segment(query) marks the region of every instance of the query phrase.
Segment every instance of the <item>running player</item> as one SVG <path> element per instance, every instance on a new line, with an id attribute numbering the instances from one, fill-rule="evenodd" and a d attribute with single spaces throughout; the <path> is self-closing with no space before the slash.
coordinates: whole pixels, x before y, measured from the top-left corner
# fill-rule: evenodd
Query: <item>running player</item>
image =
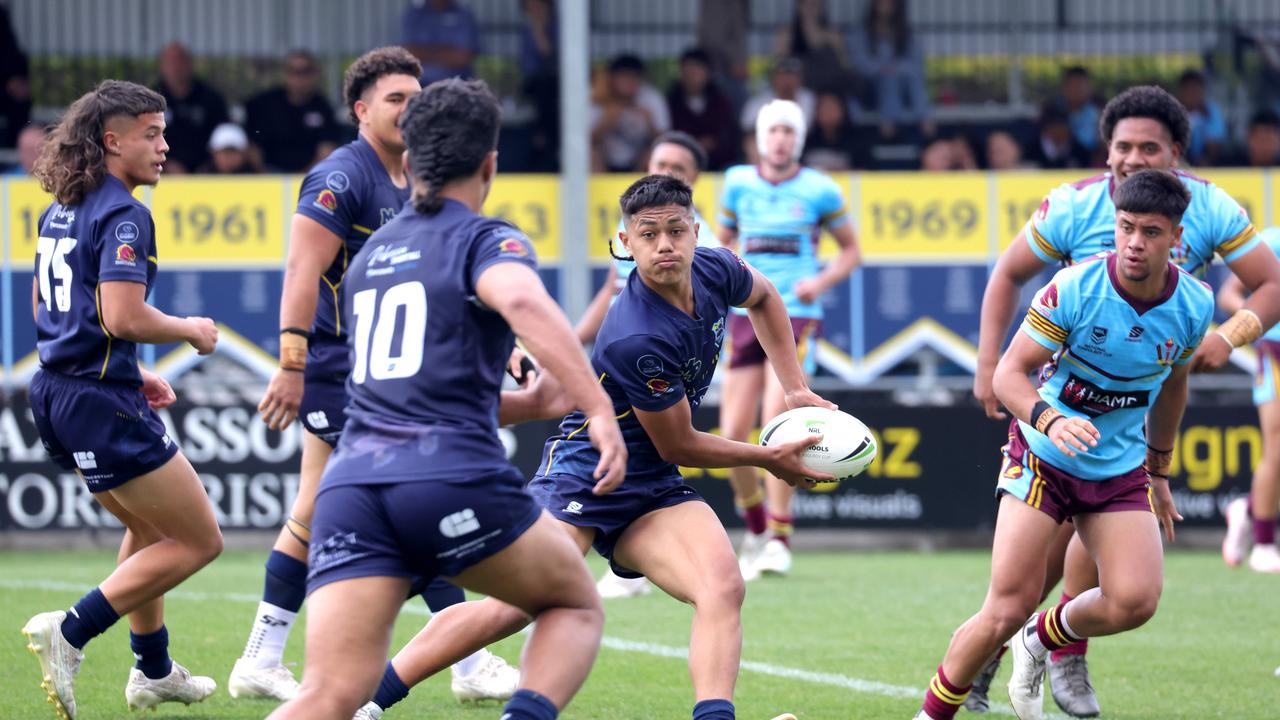
<path id="1" fill-rule="evenodd" d="M 682 132 L 672 131 L 660 135 L 651 146 L 648 170 L 651 175 L 669 175 L 683 181 L 691 187 L 695 186 L 699 173 L 706 167 L 706 153 L 694 138 Z M 580 340 L 585 345 L 594 340 L 607 311 L 618 293 L 624 288 L 634 267 L 632 260 L 614 259 L 604 282 L 575 328 Z M 607 568 L 596 586 L 602 597 L 607 599 L 644 595 L 651 591 L 651 584 L 644 578 L 622 578 Z M 694 207 L 694 221 L 698 229 L 698 245 L 704 247 L 718 247 L 719 243 L 709 226 Z M 620 220 L 615 237 L 626 231 L 624 223 Z"/>
<path id="2" fill-rule="evenodd" d="M 988 281 L 983 300 L 974 393 L 992 419 L 1006 419 L 992 388 L 992 374 L 1019 298 L 1019 288 L 1050 265 L 1075 263 L 1114 246 L 1114 191 L 1133 174 L 1145 168 L 1173 170 L 1186 148 L 1191 128 L 1185 109 L 1167 92 L 1151 85 L 1126 89 L 1104 107 L 1098 128 L 1107 147 L 1110 172 L 1054 189 L 997 262 Z M 1268 328 L 1280 317 L 1280 262 L 1261 244 L 1244 210 L 1220 188 L 1192 175 L 1175 170 L 1192 195 L 1179 244 L 1172 250 L 1174 263 L 1200 277 L 1218 254 L 1253 294 L 1230 323 L 1251 325 L 1259 320 Z M 1055 652 L 1049 667 L 1054 697 L 1065 712 L 1080 717 L 1092 717 L 1100 712 L 1084 659 L 1087 645 L 1082 643 Z M 1046 597 L 1062 575 L 1065 552 L 1067 572 L 1062 599 L 1067 600 L 1097 584 L 1096 566 L 1077 540 L 1069 542 L 1074 529 L 1066 525 L 1050 556 L 1045 588 Z M 1209 338 L 1191 364 L 1193 369 L 1217 369 L 1225 363 L 1232 348 L 1219 338 Z M 987 688 L 1000 662 L 997 656 L 978 679 L 966 707 L 976 711 L 986 710 Z"/>
<path id="3" fill-rule="evenodd" d="M 158 268 L 154 223 L 147 207 L 131 196 L 139 185 L 157 185 L 168 146 L 164 138 L 166 102 L 159 94 L 134 83 L 106 80 L 72 104 L 45 145 L 33 173 L 55 200 L 41 215 L 32 295 L 40 366 L 30 385 L 31 409 L 40 437 L 52 460 L 79 475 L 98 502 L 126 526 L 115 572 L 66 611 L 45 612 L 32 617 L 22 629 L 41 666 L 42 687 L 60 719 L 77 716 L 73 687 L 86 644 L 128 614 L 131 646 L 137 659 L 124 693 L 130 709 L 146 709 L 164 701 L 200 702 L 217 688 L 211 677 L 195 677 L 169 657 L 162 595 L 218 557 L 223 540 L 201 482 L 155 412 L 176 400 L 169 382 L 138 365 L 137 343 L 188 343 L 204 356 L 214 351 L 218 330 L 209 318 L 168 316 L 145 302 Z"/>
<path id="4" fill-rule="evenodd" d="M 816 367 L 811 346 L 821 324 L 823 310 L 819 300 L 826 291 L 849 276 L 860 260 L 855 234 L 839 187 L 828 177 L 799 163 L 806 134 L 804 115 L 798 104 L 780 99 L 763 106 L 756 119 L 756 137 L 760 158 L 759 166 L 735 166 L 725 173 L 718 238 L 727 246 L 737 245 L 743 257 L 776 285 L 784 301 L 804 371 L 809 376 Z M 794 489 L 788 484 L 766 474 L 763 492 L 755 467 L 738 467 L 729 471 L 736 501 L 749 527 L 740 549 L 740 568 L 748 582 L 765 573 L 785 575 L 791 567 L 790 537 L 793 531 L 791 505 Z M 729 366 L 721 387 L 721 425 L 725 438 L 745 442 L 760 417 L 771 418 L 787 409 L 783 388 L 773 373 L 766 372 L 762 348 L 742 310 L 736 310 L 729 320 Z M 824 227 L 841 247 L 841 255 L 821 269 L 816 252 L 817 238 Z"/>
<path id="5" fill-rule="evenodd" d="M 349 424 L 326 468 L 316 500 L 308 579 L 311 602 L 304 677 L 299 694 L 270 717 L 346 720 L 373 694 L 387 654 L 391 626 L 413 580 L 442 575 L 467 588 L 507 601 L 538 621 L 525 648 L 526 665 L 521 685 L 503 710 L 509 720 L 553 720 L 586 679 L 599 645 L 604 616 L 587 567 L 555 522 L 527 495 L 497 436 L 497 423 L 512 421 L 515 411 L 498 392 L 516 332 L 591 419 L 590 438 L 601 449 L 591 473 L 594 493 L 607 493 L 622 482 L 627 453 L 607 396 L 597 384 L 569 325 L 540 282 L 529 241 L 510 224 L 477 215 L 495 177 L 500 109 L 483 82 L 452 79 L 434 83 L 408 104 L 400 123 L 406 142 L 414 188 L 411 207 L 377 232 L 351 263 L 344 289 L 345 316 L 352 319 Z"/>
<path id="6" fill-rule="evenodd" d="M 288 700 L 296 694 L 299 685 L 282 661 L 287 638 L 305 597 L 306 561 L 316 491 L 323 468 L 343 430 L 347 400 L 345 385 L 350 370 L 346 323 L 339 311 L 339 293 L 350 262 L 373 231 L 393 218 L 410 198 L 402 160 L 404 145 L 397 123 L 406 102 L 419 92 L 419 62 L 401 47 L 370 50 L 347 69 L 343 93 L 352 120 L 358 124 L 360 136 L 319 163 L 303 180 L 292 226 L 280 313 L 280 364 L 260 404 L 263 420 L 274 429 L 284 429 L 297 417 L 305 428 L 298 494 L 267 561 L 263 596 L 242 657 L 235 663 L 227 685 L 232 696 Z M 518 671 L 484 650 L 455 666 L 451 689 L 460 700 L 510 697 L 518 682 Z M 435 612 L 465 599 L 461 590 L 438 580 L 423 595 Z"/>
<path id="7" fill-rule="evenodd" d="M 1228 530 L 1223 545 L 1223 558 L 1230 567 L 1240 566 L 1248 552 L 1248 566 L 1256 572 L 1280 573 L 1280 557 L 1275 544 L 1277 508 L 1280 503 L 1280 326 L 1273 326 L 1255 345 L 1258 361 L 1253 394 L 1254 403 L 1257 407 L 1262 438 L 1262 456 L 1254 475 L 1249 498 L 1239 498 L 1228 505 L 1226 512 Z M 1218 305 L 1226 313 L 1236 313 L 1246 303 L 1244 284 L 1233 275 L 1227 279 L 1218 295 Z M 1260 234 L 1270 249 L 1280 256 L 1280 228 L 1271 228 Z"/>
<path id="8" fill-rule="evenodd" d="M 1179 224 L 1193 197 L 1182 179 L 1166 171 L 1146 170 L 1134 173 L 1114 192 L 1116 250 L 1058 272 L 1040 292 L 994 373 L 996 397 L 1014 414 L 998 484 L 999 508 L 993 548 L 991 583 L 983 608 L 956 631 L 916 719 L 951 720 L 989 658 L 1007 639 L 1015 660 L 1009 690 L 1015 713 L 1022 720 L 1037 720 L 1043 716 L 1042 677 L 1048 652 L 1084 638 L 1122 632 L 1142 625 L 1154 614 L 1161 591 L 1163 555 L 1159 523 L 1172 542 L 1177 514 L 1167 482 L 1173 444 L 1186 402 L 1189 364 L 1212 318 L 1213 298 L 1210 288 L 1169 261 L 1183 234 Z M 1047 553 L 1062 522 L 1070 517 L 1101 570 L 1101 585 L 1033 616 L 1042 595 Z M 1039 390 L 1027 376 L 1040 368 Z"/>
<path id="9" fill-rule="evenodd" d="M 719 358 L 729 307 L 745 307 L 791 405 L 834 406 L 810 392 L 798 362 L 782 297 L 765 277 L 724 248 L 697 248 L 690 187 L 673 177 L 653 174 L 634 183 L 620 199 L 626 228 L 619 240 L 637 267 L 604 320 L 592 352 L 593 365 L 620 421 L 629 453 L 626 484 L 606 497 L 594 495 L 591 474 L 600 457 L 582 434 L 594 421 L 578 411 L 564 418 L 558 435 L 547 440 L 539 473 L 528 485 L 533 497 L 557 519 L 583 555 L 593 546 L 624 577 L 644 576 L 673 597 L 695 607 L 688 662 L 696 701 L 692 715 L 695 720 L 731 720 L 741 647 L 740 609 L 745 590 L 727 534 L 715 515 L 694 489 L 684 483 L 677 466 L 704 467 L 760 466 L 789 482 L 806 482 L 800 478 L 831 479 L 802 467 L 798 455 L 821 436 L 773 447 L 736 442 L 695 430 L 691 419 L 708 388 Z M 392 662 L 398 676 L 412 686 L 440 670 L 454 657 L 516 632 L 530 621 L 518 608 L 490 599 L 456 606 L 438 615 Z M 366 717 L 378 718 L 387 706 L 374 703 L 365 706 Z"/>

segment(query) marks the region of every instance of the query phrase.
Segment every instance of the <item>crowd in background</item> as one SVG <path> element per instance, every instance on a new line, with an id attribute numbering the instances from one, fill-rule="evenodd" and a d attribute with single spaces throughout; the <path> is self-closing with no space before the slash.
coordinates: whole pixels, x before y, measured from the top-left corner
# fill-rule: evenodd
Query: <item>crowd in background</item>
<path id="1" fill-rule="evenodd" d="M 907 0 L 869 0 L 860 23 L 844 32 L 830 22 L 826 0 L 795 0 L 791 21 L 777 31 L 768 71 L 753 89 L 748 70 L 749 1 L 743 0 L 700 0 L 697 44 L 681 53 L 674 78 L 666 89 L 654 86 L 644 60 L 636 54 L 619 54 L 593 68 L 589 117 L 593 172 L 633 172 L 644 168 L 651 139 L 669 129 L 685 131 L 704 145 L 712 171 L 756 159 L 753 131 L 756 111 L 773 98 L 792 99 L 801 106 L 808 124 L 804 163 L 825 170 L 950 170 L 1102 167 L 1105 154 L 1098 137 L 1097 120 L 1105 99 L 1096 93 L 1087 66 L 1064 67 L 1056 94 L 1041 103 L 1037 117 L 1028 124 L 939 126 L 928 92 L 924 52 L 908 21 Z M 320 60 L 308 50 L 292 50 L 279 62 L 280 83 L 231 106 L 220 91 L 196 75 L 190 51 L 175 41 L 160 51 L 152 86 L 168 100 L 168 173 L 301 173 L 355 134 L 352 126 L 322 89 Z M 556 172 L 559 160 L 558 36 L 554 0 L 520 0 L 519 97 L 509 99 L 523 106 L 522 151 L 504 158 L 504 168 L 514 171 Z M 1186 165 L 1270 167 L 1280 163 L 1280 108 L 1258 107 L 1242 137 L 1233 138 L 1214 98 L 1212 76 L 1194 67 L 1184 72 L 1173 89 L 1192 117 L 1192 138 L 1184 153 Z M 463 1 L 423 0 L 409 3 L 401 16 L 401 37 L 386 40 L 402 44 L 423 62 L 423 84 L 451 76 L 471 77 L 483 49 L 480 24 Z M 43 139 L 43 127 L 30 121 L 33 101 L 28 65 L 4 7 L 0 5 L 0 148 L 14 148 L 12 174 L 27 172 Z"/>

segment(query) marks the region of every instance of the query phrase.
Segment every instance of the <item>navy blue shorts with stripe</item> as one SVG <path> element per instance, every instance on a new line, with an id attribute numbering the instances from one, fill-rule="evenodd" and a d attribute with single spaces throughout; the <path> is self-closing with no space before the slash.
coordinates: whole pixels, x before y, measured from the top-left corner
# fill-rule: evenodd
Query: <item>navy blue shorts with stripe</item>
<path id="1" fill-rule="evenodd" d="M 309 346 L 304 382 L 304 392 L 299 409 L 299 420 L 305 429 L 318 437 L 332 447 L 336 447 L 345 425 L 346 415 L 345 410 L 348 400 L 346 389 L 346 378 L 349 372 L 349 357 L 346 342 L 316 338 Z"/>

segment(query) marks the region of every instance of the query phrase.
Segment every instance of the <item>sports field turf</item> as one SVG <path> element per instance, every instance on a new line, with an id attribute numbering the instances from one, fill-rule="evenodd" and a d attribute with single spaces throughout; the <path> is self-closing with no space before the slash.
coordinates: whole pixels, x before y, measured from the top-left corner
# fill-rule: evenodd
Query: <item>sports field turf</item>
<path id="1" fill-rule="evenodd" d="M 987 586 L 988 554 L 976 551 L 947 553 L 810 553 L 798 555 L 792 577 L 784 581 L 765 580 L 749 585 L 744 617 L 744 665 L 735 699 L 740 719 L 766 720 L 786 710 L 803 719 L 910 718 L 954 628 L 978 607 Z M 1280 579 L 1226 568 L 1216 554 L 1183 552 L 1168 557 L 1165 595 L 1155 620 L 1137 632 L 1094 642 L 1089 655 L 1105 718 L 1280 718 L 1280 681 L 1272 672 L 1280 662 L 1280 633 L 1276 624 Z M 683 658 L 691 610 L 656 592 L 644 598 L 606 601 L 606 643 L 585 688 L 562 718 L 688 718 L 693 699 Z M 229 552 L 170 596 L 167 608 L 174 657 L 197 673 L 214 676 L 219 692 L 199 706 L 161 705 L 157 717 L 261 719 L 272 710 L 271 702 L 233 701 L 224 690 L 228 672 L 241 649 L 259 597 L 265 553 Z M 38 686 L 38 667 L 18 629 L 36 612 L 65 608 L 112 567 L 114 552 L 4 553 L 0 557 L 0 633 L 0 718 L 53 718 Z M 131 658 L 124 621 L 91 644 L 76 687 L 81 719 L 128 717 L 122 694 Z M 449 692 L 447 678 L 426 681 L 385 718 L 492 719 L 499 715 L 498 704 L 460 706 Z M 425 620 L 425 605 L 417 598 L 407 604 L 396 628 L 395 643 L 405 643 Z M 292 637 L 285 661 L 302 663 L 304 635 L 299 627 Z M 1002 691 L 1009 672 L 1005 667 L 996 682 L 997 717 L 1011 716 Z M 493 648 L 514 662 L 524 638 L 517 636 Z M 1045 694 L 1051 717 L 1063 717 Z"/>

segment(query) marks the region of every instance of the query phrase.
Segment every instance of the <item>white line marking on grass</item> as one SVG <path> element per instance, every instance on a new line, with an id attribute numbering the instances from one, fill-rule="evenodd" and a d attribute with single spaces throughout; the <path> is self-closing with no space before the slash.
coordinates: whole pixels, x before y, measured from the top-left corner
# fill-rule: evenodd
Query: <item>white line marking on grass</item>
<path id="1" fill-rule="evenodd" d="M 893 698 L 910 699 L 923 698 L 924 689 L 896 685 L 831 673 L 823 673 L 754 661 L 742 660 L 739 667 L 744 671 L 786 679 L 842 688 L 856 692 Z M 601 646 L 614 650 L 639 653 L 657 657 L 687 660 L 689 651 L 685 648 L 604 636 Z M 26 589 L 83 593 L 92 588 L 83 584 L 65 582 L 8 578 L 0 580 L 0 589 Z M 259 603 L 261 595 L 242 593 L 214 593 L 184 590 L 176 590 L 166 593 L 166 598 L 175 600 Z M 990 713 L 1014 717 L 1012 707 L 1001 703 L 992 703 Z M 431 611 L 415 604 L 406 604 L 401 611 L 416 615 L 429 616 Z M 1066 720 L 1066 716 L 1047 712 L 1046 717 L 1056 720 Z"/>

